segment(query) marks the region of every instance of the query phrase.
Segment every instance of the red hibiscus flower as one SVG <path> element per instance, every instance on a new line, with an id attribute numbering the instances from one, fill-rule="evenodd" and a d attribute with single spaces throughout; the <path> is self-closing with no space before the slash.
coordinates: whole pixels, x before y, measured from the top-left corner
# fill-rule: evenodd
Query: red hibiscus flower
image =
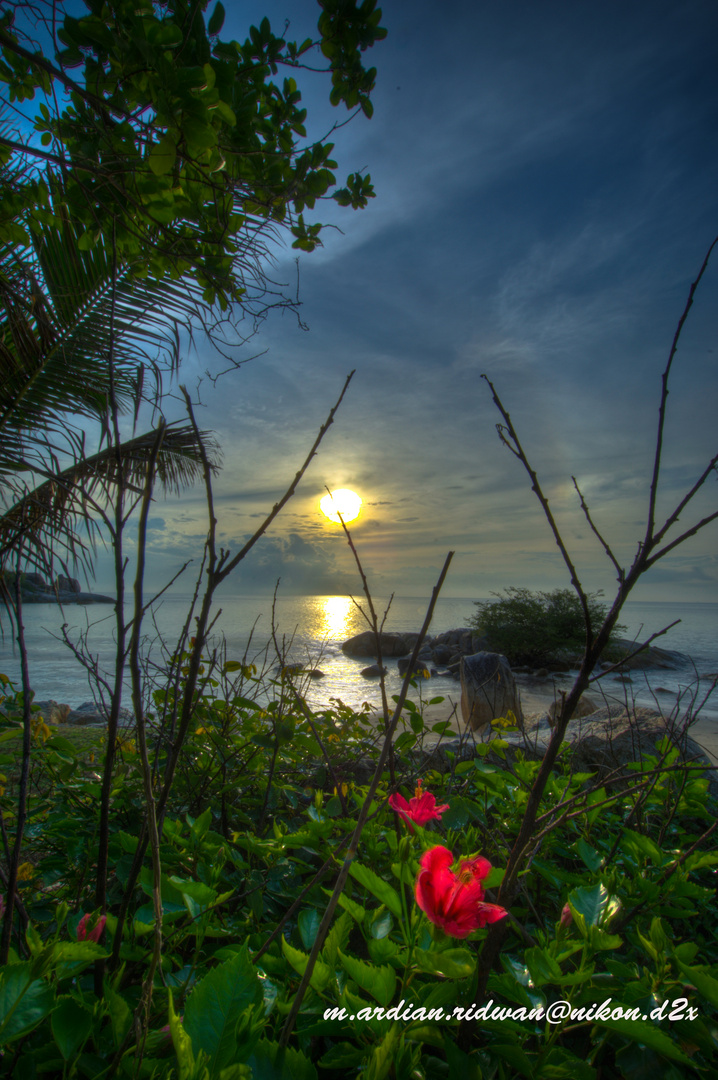
<path id="1" fill-rule="evenodd" d="M 78 924 L 77 929 L 77 940 L 80 941 L 86 940 L 98 943 L 104 929 L 106 922 L 106 916 L 100 916 L 96 923 L 92 928 L 88 929 L 88 924 L 94 917 L 89 913 L 84 915 Z"/>
<path id="2" fill-rule="evenodd" d="M 498 905 L 485 902 L 482 881 L 491 872 L 491 864 L 483 857 L 462 860 L 456 873 L 450 869 L 453 859 L 452 853 L 444 847 L 437 846 L 424 853 L 420 861 L 421 869 L 417 878 L 415 892 L 417 904 L 426 914 L 430 921 L 438 926 L 450 937 L 464 938 L 477 929 L 499 920 L 507 915 L 507 911 Z"/>
<path id="3" fill-rule="evenodd" d="M 391 807 L 405 819 L 409 828 L 413 832 L 412 821 L 423 828 L 431 819 L 440 819 L 444 811 L 449 808 L 448 803 L 437 807 L 435 796 L 430 793 L 422 791 L 421 780 L 419 780 L 416 787 L 415 796 L 408 801 L 400 794 L 394 794 L 388 800 Z"/>

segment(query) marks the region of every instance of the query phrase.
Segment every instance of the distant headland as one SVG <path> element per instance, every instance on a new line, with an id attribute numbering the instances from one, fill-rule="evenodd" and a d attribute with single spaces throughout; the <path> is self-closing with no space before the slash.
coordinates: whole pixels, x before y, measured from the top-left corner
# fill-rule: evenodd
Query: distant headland
<path id="1" fill-rule="evenodd" d="M 59 575 L 54 583 L 48 583 L 40 573 L 21 573 L 20 578 L 21 599 L 24 604 L 46 603 L 73 604 L 115 603 L 115 598 L 97 593 L 83 592 L 78 579 Z M 15 592 L 16 573 L 12 571 L 5 571 L 2 575 L 5 586 L 12 596 Z"/>

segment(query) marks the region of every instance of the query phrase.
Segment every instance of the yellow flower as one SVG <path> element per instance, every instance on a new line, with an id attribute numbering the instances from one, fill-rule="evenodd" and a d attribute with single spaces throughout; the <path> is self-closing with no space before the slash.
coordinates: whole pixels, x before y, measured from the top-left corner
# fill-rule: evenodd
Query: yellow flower
<path id="1" fill-rule="evenodd" d="M 35 867 L 29 862 L 23 862 L 18 868 L 17 877 L 18 881 L 29 881 L 35 875 Z"/>
<path id="2" fill-rule="evenodd" d="M 37 714 L 31 718 L 31 729 L 34 737 L 41 737 L 44 743 L 52 734 L 52 732 L 41 715 Z"/>

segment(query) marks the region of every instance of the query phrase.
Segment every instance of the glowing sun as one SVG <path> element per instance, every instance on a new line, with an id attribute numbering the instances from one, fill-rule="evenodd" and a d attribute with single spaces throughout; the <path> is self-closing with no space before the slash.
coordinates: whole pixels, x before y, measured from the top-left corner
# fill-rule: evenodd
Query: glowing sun
<path id="1" fill-rule="evenodd" d="M 362 505 L 362 498 L 350 489 L 337 489 L 323 497 L 320 501 L 320 508 L 327 518 L 334 522 L 340 523 L 340 515 L 345 523 L 352 521 L 358 516 Z"/>

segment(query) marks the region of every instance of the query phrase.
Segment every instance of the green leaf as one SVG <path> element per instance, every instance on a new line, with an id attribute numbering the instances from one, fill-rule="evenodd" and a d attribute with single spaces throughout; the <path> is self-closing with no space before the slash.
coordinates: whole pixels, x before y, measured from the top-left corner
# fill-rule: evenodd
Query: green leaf
<path id="1" fill-rule="evenodd" d="M 530 973 L 531 979 L 535 986 L 540 986 L 547 983 L 553 983 L 560 979 L 562 974 L 560 966 L 554 958 L 549 955 L 545 950 L 539 947 L 532 947 L 525 951 L 524 958 Z"/>
<path id="2" fill-rule="evenodd" d="M 467 949 L 457 948 L 440 951 L 416 949 L 414 955 L 415 961 L 420 970 L 434 974 L 438 974 L 450 979 L 461 979 L 469 977 L 474 973 L 476 966 L 475 958 Z"/>
<path id="3" fill-rule="evenodd" d="M 121 995 L 115 991 L 107 984 L 104 989 L 104 1001 L 108 1006 L 115 1048 L 119 1048 L 131 1026 L 132 1020 L 132 1013 L 130 1007 Z"/>
<path id="4" fill-rule="evenodd" d="M 402 918 L 402 909 L 400 897 L 393 887 L 368 868 L 359 863 L 351 862 L 350 873 L 358 883 L 362 885 L 377 899 L 384 905 L 398 918 Z"/>
<path id="5" fill-rule="evenodd" d="M 160 176 L 164 175 L 170 172 L 174 167 L 177 155 L 177 151 L 176 146 L 173 140 L 169 135 L 165 135 L 153 146 L 149 156 L 149 164 L 150 168 L 155 175 Z"/>
<path id="6" fill-rule="evenodd" d="M 299 913 L 298 920 L 298 926 L 303 945 L 307 949 L 312 949 L 320 923 L 320 916 L 316 909 L 312 908 L 310 909 L 304 909 Z"/>
<path id="7" fill-rule="evenodd" d="M 169 992 L 169 1024 L 174 1048 L 177 1059 L 179 1080 L 191 1080 L 195 1074 L 195 1058 L 193 1053 L 192 1042 L 189 1035 L 185 1030 L 181 1019 L 175 1013 L 171 989 Z"/>
<path id="8" fill-rule="evenodd" d="M 645 835 L 630 829 L 624 829 L 622 835 L 621 848 L 638 857 L 643 856 L 650 860 L 656 866 L 663 866 L 671 857 L 662 851 L 655 842 Z"/>
<path id="9" fill-rule="evenodd" d="M 317 1072 L 314 1066 L 301 1051 L 289 1047 L 285 1048 L 280 1047 L 278 1043 L 267 1040 L 261 1040 L 257 1045 L 249 1061 L 252 1071 L 252 1080 L 317 1080 Z"/>
<path id="10" fill-rule="evenodd" d="M 449 1069 L 451 1075 L 459 1076 L 464 1080 L 481 1080 L 482 1074 L 478 1060 L 459 1049 L 454 1040 L 454 1033 L 445 1033 L 443 1043 Z"/>
<path id="11" fill-rule="evenodd" d="M 381 1005 L 388 1007 L 394 995 L 397 977 L 395 970 L 387 965 L 380 967 L 369 964 L 350 956 L 346 955 L 339 951 L 338 955 L 341 963 L 347 973 L 360 987 L 368 992 Z"/>
<path id="12" fill-rule="evenodd" d="M 452 797 L 449 809 L 443 812 L 441 822 L 442 828 L 460 830 L 465 828 L 472 817 L 471 809 L 468 801 L 458 796 Z"/>
<path id="13" fill-rule="evenodd" d="M 576 847 L 579 855 L 586 866 L 592 873 L 597 873 L 600 869 L 603 862 L 603 856 L 582 838 L 580 838 L 577 843 Z"/>
<path id="14" fill-rule="evenodd" d="M 57 942 L 53 947 L 52 958 L 55 963 L 78 962 L 90 963 L 99 959 L 107 958 L 110 954 L 106 949 L 92 941 L 87 940 L 74 942 Z"/>
<path id="15" fill-rule="evenodd" d="M 665 1034 L 653 1024 L 641 1020 L 623 1019 L 593 1020 L 595 1024 L 616 1032 L 626 1037 L 632 1042 L 637 1042 L 649 1047 L 670 1058 L 687 1065 L 692 1065 L 691 1059 Z"/>
<path id="16" fill-rule="evenodd" d="M 289 944 L 286 939 L 282 938 L 282 949 L 287 960 L 297 973 L 303 976 L 309 960 L 309 956 Z M 329 966 L 317 958 L 310 979 L 310 986 L 319 992 L 323 992 L 333 977 L 333 973 Z"/>
<path id="17" fill-rule="evenodd" d="M 353 918 L 357 923 L 363 923 L 366 913 L 364 907 L 349 897 L 342 893 L 339 898 L 339 906 L 343 907 Z"/>
<path id="18" fill-rule="evenodd" d="M 513 1075 L 525 1077 L 528 1080 L 533 1080 L 536 1074 L 531 1059 L 529 1059 L 520 1046 L 513 1044 L 492 1044 L 491 1050 L 493 1054 L 510 1064 L 513 1070 Z"/>
<path id="19" fill-rule="evenodd" d="M 588 926 L 597 926 L 609 919 L 619 910 L 620 902 L 617 898 L 610 895 L 607 888 L 601 882 L 591 887 L 583 887 L 572 890 L 569 894 L 568 899 L 574 915 L 577 911 L 583 918 Z"/>
<path id="20" fill-rule="evenodd" d="M 183 133 L 193 152 L 201 151 L 212 147 L 217 144 L 217 136 L 213 128 L 208 124 L 200 120 L 192 118 L 187 118 L 183 123 Z"/>
<path id="21" fill-rule="evenodd" d="M 715 1007 L 718 1008 L 718 980 L 702 971 L 696 968 L 681 962 L 676 956 L 676 961 L 681 971 L 690 983 L 695 986 L 699 993 Z"/>
<path id="22" fill-rule="evenodd" d="M 221 2 L 217 2 L 207 25 L 207 31 L 209 35 L 214 36 L 220 32 L 224 23 L 225 17 L 225 10 Z"/>
<path id="23" fill-rule="evenodd" d="M 335 922 L 326 937 L 322 951 L 322 957 L 332 969 L 338 965 L 338 950 L 346 948 L 352 926 L 351 919 L 348 912 L 344 911 Z"/>
<path id="24" fill-rule="evenodd" d="M 383 1080 L 388 1074 L 393 1065 L 397 1064 L 396 1060 L 398 1047 L 396 1045 L 399 1039 L 399 1032 L 396 1025 L 392 1025 L 378 1045 L 373 1048 L 368 1065 L 361 1074 L 369 1080 Z"/>
<path id="25" fill-rule="evenodd" d="M 393 924 L 393 919 L 390 911 L 382 911 L 372 922 L 370 928 L 370 932 L 373 939 L 378 940 L 386 938 L 391 931 Z"/>
<path id="26" fill-rule="evenodd" d="M 232 958 L 214 968 L 194 987 L 186 1003 L 183 1026 L 190 1038 L 195 1057 L 201 1049 L 206 1054 L 209 1062 L 210 1075 L 217 1075 L 221 1069 L 231 1064 L 235 1056 L 237 1047 L 237 1025 L 244 1011 L 262 1002 L 262 991 L 258 975 L 248 958 L 248 947 L 246 941 L 243 949 Z"/>
<path id="27" fill-rule="evenodd" d="M 11 1041 L 27 1033 L 37 1026 L 49 1013 L 54 1003 L 54 993 L 52 988 L 41 979 L 33 979 L 31 973 L 32 963 L 17 963 L 7 965 L 0 976 L 0 1045 Z"/>
<path id="28" fill-rule="evenodd" d="M 161 48 L 172 48 L 178 46 L 182 43 L 183 37 L 180 27 L 171 22 L 162 22 L 151 25 L 147 33 L 148 42 Z"/>
<path id="29" fill-rule="evenodd" d="M 190 826 L 190 830 L 193 837 L 199 841 L 204 837 L 210 828 L 212 823 L 212 810 L 208 807 Z M 173 878 L 172 881 L 179 880 Z"/>
<path id="30" fill-rule="evenodd" d="M 51 1017 L 51 1026 L 53 1037 L 65 1061 L 69 1061 L 86 1040 L 90 1033 L 92 1025 L 92 1015 L 75 999 L 68 996 L 59 999 Z"/>

